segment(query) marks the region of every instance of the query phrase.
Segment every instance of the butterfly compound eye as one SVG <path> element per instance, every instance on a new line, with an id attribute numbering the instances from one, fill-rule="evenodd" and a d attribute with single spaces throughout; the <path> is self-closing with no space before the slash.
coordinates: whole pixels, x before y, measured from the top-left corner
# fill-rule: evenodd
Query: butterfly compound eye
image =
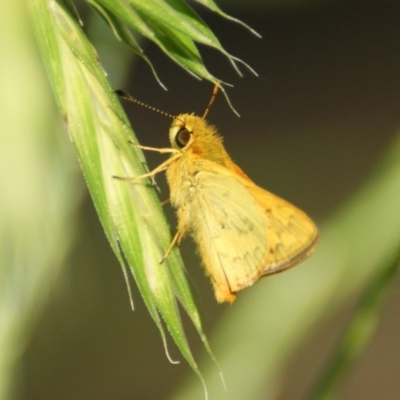
<path id="1" fill-rule="evenodd" d="M 178 131 L 178 132 L 175 137 L 175 141 L 178 147 L 181 148 L 185 147 L 188 143 L 190 141 L 191 135 L 192 133 L 189 131 L 184 127 Z"/>

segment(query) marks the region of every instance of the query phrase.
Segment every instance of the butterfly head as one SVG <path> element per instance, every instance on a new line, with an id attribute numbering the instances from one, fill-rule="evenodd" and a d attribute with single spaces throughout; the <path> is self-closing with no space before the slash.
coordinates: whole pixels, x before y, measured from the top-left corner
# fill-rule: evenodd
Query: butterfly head
<path id="1" fill-rule="evenodd" d="M 172 147 L 183 152 L 191 152 L 202 156 L 205 158 L 214 158 L 216 154 L 219 154 L 223 151 L 222 140 L 213 126 L 209 124 L 202 118 L 193 114 L 179 114 L 173 121 L 169 131 L 169 137 Z"/>

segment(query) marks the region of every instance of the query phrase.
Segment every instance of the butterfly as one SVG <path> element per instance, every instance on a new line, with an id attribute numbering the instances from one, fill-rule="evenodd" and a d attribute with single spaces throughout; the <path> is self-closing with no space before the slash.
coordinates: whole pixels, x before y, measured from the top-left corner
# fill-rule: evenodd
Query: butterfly
<path id="1" fill-rule="evenodd" d="M 303 261 L 314 251 L 318 238 L 318 230 L 313 221 L 302 211 L 295 206 L 255 184 L 232 160 L 223 146 L 222 138 L 214 127 L 207 122 L 205 117 L 218 89 L 217 85 L 203 118 L 192 114 L 181 114 L 174 117 L 169 132 L 170 148 L 159 149 L 143 146 L 137 146 L 145 150 L 170 153 L 170 157 L 150 172 L 140 176 L 125 179 L 138 181 L 165 171 L 170 191 L 170 202 L 176 211 L 178 221 L 176 233 L 163 259 L 167 257 L 174 246 L 179 245 L 185 234 L 190 234 L 194 239 L 206 271 L 211 280 L 217 301 L 232 303 L 236 297 L 236 293 L 252 285 L 262 277 L 283 271 Z M 139 101 L 120 91 L 121 96 L 132 101 Z"/>

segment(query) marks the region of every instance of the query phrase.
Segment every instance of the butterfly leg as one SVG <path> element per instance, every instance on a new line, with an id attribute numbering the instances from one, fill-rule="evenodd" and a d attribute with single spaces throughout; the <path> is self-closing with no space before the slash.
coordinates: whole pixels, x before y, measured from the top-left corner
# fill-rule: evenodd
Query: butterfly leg
<path id="1" fill-rule="evenodd" d="M 170 244 L 165 254 L 162 259 L 161 258 L 160 264 L 164 262 L 167 258 L 171 252 L 174 246 L 177 244 L 179 245 L 180 242 L 184 234 L 184 232 L 180 230 L 178 230 L 175 235 Z"/>
<path id="2" fill-rule="evenodd" d="M 161 202 L 162 207 L 163 206 L 169 203 L 170 201 L 169 197 L 168 199 L 166 199 L 162 201 Z"/>
<path id="3" fill-rule="evenodd" d="M 169 153 L 178 153 L 179 151 L 179 150 L 171 148 L 156 148 L 147 146 L 143 146 L 138 144 L 131 141 L 129 141 L 129 145 L 130 143 L 133 147 L 143 149 L 141 150 L 152 151 L 157 152 L 162 154 Z"/>
<path id="4" fill-rule="evenodd" d="M 157 167 L 151 171 L 147 173 L 138 176 L 132 177 L 127 177 L 113 176 L 113 178 L 126 181 L 137 181 L 142 179 L 148 177 L 152 178 L 153 177 L 157 174 L 167 169 L 169 165 L 175 161 L 180 157 L 181 157 L 181 153 L 179 151 L 178 153 L 174 155 L 165 161 Z"/>

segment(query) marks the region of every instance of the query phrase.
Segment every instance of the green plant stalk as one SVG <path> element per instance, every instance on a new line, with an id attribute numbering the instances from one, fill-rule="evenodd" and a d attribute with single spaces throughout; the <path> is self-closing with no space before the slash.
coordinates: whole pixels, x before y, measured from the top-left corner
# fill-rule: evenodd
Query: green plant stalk
<path id="1" fill-rule="evenodd" d="M 367 287 L 353 318 L 343 335 L 326 370 L 318 381 L 308 398 L 311 400 L 329 400 L 338 398 L 339 391 L 350 370 L 373 337 L 379 323 L 380 313 L 391 290 L 396 276 L 400 267 L 400 249 L 393 253 L 392 259 L 378 269 L 378 273 L 372 277 L 371 281 Z"/>

